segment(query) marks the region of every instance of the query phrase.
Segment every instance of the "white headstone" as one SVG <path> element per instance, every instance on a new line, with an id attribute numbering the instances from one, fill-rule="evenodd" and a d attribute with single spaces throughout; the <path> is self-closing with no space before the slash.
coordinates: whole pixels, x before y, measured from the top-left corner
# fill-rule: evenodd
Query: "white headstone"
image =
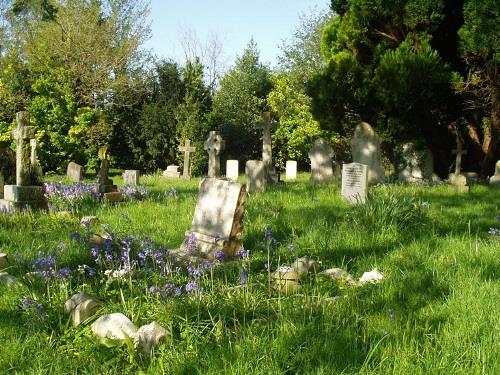
<path id="1" fill-rule="evenodd" d="M 123 175 L 124 185 L 130 185 L 135 186 L 140 184 L 140 171 L 138 170 L 124 170 Z"/>
<path id="2" fill-rule="evenodd" d="M 72 162 L 70 162 L 67 167 L 67 176 L 70 181 L 75 182 L 81 182 L 83 179 L 83 175 L 84 171 L 82 166 L 76 163 Z"/>
<path id="3" fill-rule="evenodd" d="M 286 179 L 289 180 L 295 180 L 297 177 L 297 161 L 289 160 L 287 161 L 286 162 Z"/>
<path id="4" fill-rule="evenodd" d="M 237 160 L 227 160 L 226 163 L 226 178 L 235 181 L 238 179 L 239 173 L 239 161 Z"/>
<path id="5" fill-rule="evenodd" d="M 171 165 L 170 164 L 164 172 L 163 171 L 163 176 L 169 178 L 180 178 L 180 172 L 178 172 L 178 170 L 179 166 Z"/>
<path id="6" fill-rule="evenodd" d="M 309 157 L 311 162 L 311 178 L 314 182 L 318 182 L 329 181 L 333 179 L 333 165 L 332 161 L 333 155 L 333 150 L 329 143 L 323 139 L 319 137 L 315 142 L 309 153 Z"/>
<path id="7" fill-rule="evenodd" d="M 368 170 L 366 165 L 358 163 L 351 163 L 347 164 L 343 164 L 342 173 L 342 183 L 341 194 L 344 199 L 354 204 L 365 203 L 367 192 Z"/>
<path id="8" fill-rule="evenodd" d="M 494 175 L 490 177 L 489 182 L 491 184 L 500 186 L 500 160 L 498 160 L 495 167 L 495 173 Z"/>
<path id="9" fill-rule="evenodd" d="M 266 165 L 263 161 L 257 160 L 250 160 L 246 162 L 245 171 L 246 178 L 247 184 L 247 190 L 249 193 L 258 192 L 256 191 L 262 192 L 266 190 L 267 182 L 267 174 Z"/>
<path id="10" fill-rule="evenodd" d="M 380 138 L 369 124 L 365 122 L 361 122 L 355 129 L 354 135 L 351 141 L 352 155 L 353 162 L 364 164 L 368 167 L 368 182 L 372 185 L 384 180 L 384 170 L 381 164 L 381 157 Z"/>

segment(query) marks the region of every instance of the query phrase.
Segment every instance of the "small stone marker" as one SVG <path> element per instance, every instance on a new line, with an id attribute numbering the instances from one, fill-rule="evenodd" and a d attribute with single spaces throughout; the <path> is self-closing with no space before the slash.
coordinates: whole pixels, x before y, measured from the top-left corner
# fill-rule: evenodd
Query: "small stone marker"
<path id="1" fill-rule="evenodd" d="M 333 179 L 333 166 L 332 162 L 333 154 L 333 150 L 329 143 L 327 143 L 324 139 L 320 138 L 315 141 L 313 146 L 309 152 L 309 156 L 311 164 L 311 177 L 312 181 L 316 182 L 320 182 L 329 181 Z"/>
<path id="2" fill-rule="evenodd" d="M 190 153 L 194 153 L 196 151 L 196 147 L 191 146 L 191 142 L 188 138 L 187 140 L 186 138 L 185 145 L 179 147 L 179 151 L 184 152 L 184 156 L 183 171 L 182 178 L 185 179 L 189 179 L 191 178 L 190 171 Z"/>
<path id="3" fill-rule="evenodd" d="M 462 155 L 467 154 L 467 151 L 462 149 L 462 142 L 461 138 L 457 135 L 456 140 L 457 144 L 457 148 L 452 150 L 452 153 L 456 154 L 455 167 L 455 172 L 449 175 L 449 180 L 450 184 L 454 187 L 456 191 L 461 192 L 468 192 L 469 188 L 466 176 L 462 175 L 461 172 Z"/>
<path id="4" fill-rule="evenodd" d="M 297 161 L 289 160 L 287 161 L 286 162 L 286 180 L 295 180 L 297 177 Z"/>
<path id="5" fill-rule="evenodd" d="M 267 182 L 267 173 L 266 166 L 264 162 L 259 160 L 250 160 L 246 162 L 245 171 L 247 187 L 247 191 L 250 193 L 257 192 L 263 192 L 266 190 Z"/>
<path id="6" fill-rule="evenodd" d="M 237 181 L 239 174 L 239 161 L 237 160 L 227 160 L 226 163 L 226 178 L 231 179 L 229 180 Z"/>
<path id="7" fill-rule="evenodd" d="M 209 156 L 208 177 L 220 177 L 220 153 L 224 150 L 225 146 L 225 142 L 222 138 L 218 131 L 210 131 L 208 139 L 204 142 L 204 149 L 208 152 Z"/>
<path id="8" fill-rule="evenodd" d="M 272 129 L 276 127 L 277 123 L 271 120 L 271 116 L 269 112 L 264 112 L 262 115 L 262 121 L 257 124 L 256 128 L 263 131 L 262 143 L 263 141 L 262 152 L 262 160 L 265 165 L 267 173 L 267 179 L 271 182 L 278 183 L 279 177 L 274 167 L 272 160 L 272 137 L 271 133 Z"/>
<path id="9" fill-rule="evenodd" d="M 500 160 L 498 160 L 495 167 L 495 173 L 494 175 L 490 177 L 489 182 L 491 185 L 495 185 L 500 186 Z"/>
<path id="10" fill-rule="evenodd" d="M 380 138 L 370 125 L 366 122 L 362 122 L 356 126 L 353 137 L 351 141 L 352 157 L 353 162 L 364 164 L 368 167 L 368 184 L 375 184 L 383 180 L 385 173 L 381 163 L 381 155 Z"/>
<path id="11" fill-rule="evenodd" d="M 138 170 L 124 170 L 123 175 L 124 185 L 127 185 L 136 186 L 140 184 L 140 171 Z"/>
<path id="12" fill-rule="evenodd" d="M 82 181 L 83 177 L 84 171 L 82 166 L 76 163 L 72 162 L 70 162 L 67 167 L 67 176 L 70 181 L 75 182 L 77 183 Z"/>
<path id="13" fill-rule="evenodd" d="M 213 257 L 215 252 L 219 251 L 223 251 L 226 257 L 232 258 L 241 246 L 240 240 L 243 229 L 243 222 L 244 206 L 246 198 L 246 193 L 245 186 L 233 181 L 211 178 L 205 178 L 200 183 L 198 200 L 192 222 L 190 231 L 186 232 L 186 237 L 179 250 L 180 255 L 193 253 L 189 246 L 194 238 L 198 247 L 196 252 L 203 256 Z"/>
<path id="14" fill-rule="evenodd" d="M 368 169 L 366 165 L 358 163 L 351 163 L 347 164 L 343 164 L 342 173 L 342 184 L 341 193 L 342 197 L 351 203 L 356 204 L 365 203 L 367 193 L 368 173 Z"/>
<path id="15" fill-rule="evenodd" d="M 102 304 L 99 299 L 87 293 L 82 292 L 72 296 L 70 299 L 66 301 L 64 305 L 64 309 L 65 313 L 70 315 L 70 318 L 73 325 L 78 325 L 90 317 L 94 315 Z"/>
<path id="16" fill-rule="evenodd" d="M 165 171 L 163 172 L 163 176 L 167 178 L 180 178 L 180 172 L 178 172 L 178 170 L 179 166 L 173 165 L 169 165 Z"/>

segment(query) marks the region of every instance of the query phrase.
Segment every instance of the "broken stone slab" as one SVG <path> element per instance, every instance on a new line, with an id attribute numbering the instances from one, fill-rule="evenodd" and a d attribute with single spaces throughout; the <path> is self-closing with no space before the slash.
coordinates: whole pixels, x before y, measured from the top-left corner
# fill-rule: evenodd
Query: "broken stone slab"
<path id="1" fill-rule="evenodd" d="M 71 312 L 70 315 L 70 319 L 73 325 L 76 326 L 80 324 L 96 314 L 96 313 L 102 305 L 102 303 L 95 299 L 88 299 L 78 304 Z"/>
<path id="2" fill-rule="evenodd" d="M 311 273 L 316 273 L 319 269 L 319 265 L 313 258 L 306 256 L 307 257 L 303 257 L 296 259 L 293 264 L 292 262 L 291 268 L 301 276 L 305 276 Z"/>
<path id="3" fill-rule="evenodd" d="M 6 272 L 0 272 L 0 284 L 2 284 L 6 285 L 10 287 L 18 287 L 22 286 L 22 283 L 15 277 L 11 275 Z"/>
<path id="4" fill-rule="evenodd" d="M 366 285 L 364 284 L 371 283 L 376 284 L 380 282 L 384 279 L 384 275 L 377 270 L 375 268 L 374 270 L 366 272 L 364 272 L 359 280 L 360 285 Z"/>
<path id="5" fill-rule="evenodd" d="M 137 332 L 138 340 L 138 346 L 144 353 L 149 354 L 152 348 L 156 347 L 167 339 L 170 335 L 168 331 L 155 321 L 151 323 L 140 327 Z"/>
<path id="6" fill-rule="evenodd" d="M 100 316 L 91 326 L 92 331 L 97 337 L 115 340 L 123 340 L 127 336 L 133 340 L 136 345 L 137 341 L 137 332 L 134 325 L 126 316 L 121 313 L 114 313 Z"/>
<path id="7" fill-rule="evenodd" d="M 80 293 L 75 294 L 72 296 L 65 302 L 64 307 L 64 311 L 66 314 L 70 314 L 79 304 L 88 300 L 94 300 L 98 301 L 99 299 L 96 297 L 90 294 L 84 292 L 80 292 Z"/>
<path id="8" fill-rule="evenodd" d="M 6 268 L 8 264 L 8 262 L 7 255 L 4 253 L 0 253 L 0 270 Z"/>
<path id="9" fill-rule="evenodd" d="M 345 280 L 350 282 L 354 284 L 355 280 L 351 274 L 340 268 L 331 268 L 326 270 L 319 273 L 318 275 L 329 277 L 335 279 Z"/>

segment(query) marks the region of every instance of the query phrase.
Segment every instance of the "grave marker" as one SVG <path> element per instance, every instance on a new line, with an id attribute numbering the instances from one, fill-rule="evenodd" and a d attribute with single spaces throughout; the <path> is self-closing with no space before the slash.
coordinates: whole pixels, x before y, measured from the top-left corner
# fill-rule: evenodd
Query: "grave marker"
<path id="1" fill-rule="evenodd" d="M 366 165 L 359 163 L 351 163 L 347 164 L 343 164 L 342 173 L 342 184 L 341 193 L 342 197 L 351 203 L 356 204 L 365 203 L 367 194 L 368 176 L 368 168 Z"/>
<path id="2" fill-rule="evenodd" d="M 208 177 L 220 177 L 220 153 L 224 150 L 225 146 L 225 142 L 222 138 L 218 131 L 210 131 L 208 139 L 204 143 L 204 149 L 208 152 L 209 156 Z"/>
<path id="3" fill-rule="evenodd" d="M 494 175 L 490 177 L 489 182 L 490 184 L 500 186 L 500 160 L 498 160 L 495 167 L 495 173 Z"/>
<path id="4" fill-rule="evenodd" d="M 67 167 L 67 176 L 69 180 L 73 182 L 78 182 L 76 183 L 83 181 L 83 178 L 84 170 L 82 166 L 76 163 L 72 162 L 70 162 Z"/>
<path id="5" fill-rule="evenodd" d="M 235 181 L 238 179 L 239 173 L 239 161 L 237 160 L 227 160 L 226 163 L 226 178 Z"/>
<path id="6" fill-rule="evenodd" d="M 140 171 L 138 170 L 124 170 L 123 175 L 124 185 L 127 185 L 136 186 L 140 184 Z"/>
<path id="7" fill-rule="evenodd" d="M 278 183 L 279 178 L 272 162 L 272 141 L 271 130 L 276 127 L 277 123 L 272 120 L 269 112 L 264 112 L 262 116 L 262 121 L 257 124 L 256 128 L 263 131 L 263 135 L 262 140 L 263 144 L 262 149 L 262 160 L 265 165 L 267 173 L 267 177 L 271 182 Z"/>
<path id="8" fill-rule="evenodd" d="M 286 162 L 286 180 L 295 180 L 297 177 L 297 161 L 289 160 L 287 161 Z"/>
<path id="9" fill-rule="evenodd" d="M 97 175 L 97 192 L 104 194 L 104 193 L 117 192 L 118 191 L 117 186 L 113 184 L 113 181 L 108 177 L 109 169 L 109 157 L 108 146 L 106 145 L 100 148 L 98 152 L 98 156 L 101 161 L 101 165 Z"/>
<path id="10" fill-rule="evenodd" d="M 452 153 L 456 154 L 455 163 L 455 172 L 450 174 L 449 175 L 449 180 L 450 184 L 454 186 L 455 190 L 459 192 L 469 192 L 469 187 L 467 183 L 467 178 L 461 172 L 462 155 L 467 154 L 467 151 L 462 149 L 463 144 L 461 139 L 458 133 L 456 137 L 457 148 L 452 150 Z"/>
<path id="11" fill-rule="evenodd" d="M 320 182 L 329 181 L 333 179 L 333 165 L 332 161 L 333 155 L 333 150 L 329 143 L 327 143 L 324 139 L 320 138 L 315 141 L 313 146 L 309 152 L 309 156 L 311 164 L 311 177 L 312 181 L 316 182 Z"/>
<path id="12" fill-rule="evenodd" d="M 383 180 L 385 173 L 381 163 L 381 155 L 380 138 L 370 125 L 366 122 L 362 122 L 356 126 L 353 137 L 351 141 L 352 157 L 353 162 L 355 162 L 367 165 L 368 169 L 368 182 L 371 184 L 375 184 Z"/>
<path id="13" fill-rule="evenodd" d="M 187 140 L 186 138 L 185 145 L 179 147 L 179 151 L 183 152 L 184 154 L 183 172 L 182 177 L 184 179 L 189 179 L 191 178 L 190 171 L 191 170 L 190 165 L 190 154 L 195 152 L 197 147 L 191 146 L 191 142 L 188 138 Z"/>
<path id="14" fill-rule="evenodd" d="M 163 172 L 163 176 L 167 178 L 180 178 L 180 172 L 178 172 L 178 170 L 179 166 L 173 165 L 169 165 L 165 171 Z"/>
<path id="15" fill-rule="evenodd" d="M 247 186 L 247 190 L 249 193 L 258 192 L 263 192 L 266 190 L 267 182 L 267 173 L 266 166 L 264 162 L 259 160 L 250 160 L 246 162 L 245 171 Z"/>

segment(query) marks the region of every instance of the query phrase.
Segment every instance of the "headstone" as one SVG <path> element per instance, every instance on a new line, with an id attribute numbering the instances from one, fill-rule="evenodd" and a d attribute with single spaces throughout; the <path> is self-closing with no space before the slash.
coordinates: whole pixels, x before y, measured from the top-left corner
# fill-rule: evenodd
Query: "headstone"
<path id="1" fill-rule="evenodd" d="M 286 162 L 286 180 L 295 180 L 297 177 L 297 161 L 289 160 L 287 161 Z"/>
<path id="2" fill-rule="evenodd" d="M 109 159 L 108 146 L 103 146 L 99 149 L 98 156 L 101 161 L 101 165 L 99 171 L 97 175 L 97 192 L 104 194 L 104 193 L 117 192 L 118 191 L 117 186 L 113 184 L 113 181 L 108 177 L 109 169 Z"/>
<path id="3" fill-rule="evenodd" d="M 179 166 L 171 165 L 170 164 L 164 172 L 163 171 L 163 176 L 167 178 L 180 178 L 180 172 L 178 172 L 178 170 Z"/>
<path id="4" fill-rule="evenodd" d="M 70 162 L 67 167 L 67 176 L 70 181 L 78 183 L 83 181 L 84 170 L 82 166 L 76 163 L 72 162 Z"/>
<path id="5" fill-rule="evenodd" d="M 237 181 L 239 174 L 239 161 L 237 160 L 227 160 L 226 163 L 226 178 L 231 179 L 229 180 Z"/>
<path id="6" fill-rule="evenodd" d="M 184 154 L 183 172 L 182 177 L 184 179 L 189 179 L 191 178 L 190 171 L 190 153 L 194 153 L 196 151 L 196 147 L 191 146 L 191 142 L 188 138 L 187 140 L 186 138 L 185 145 L 179 147 L 179 151 L 183 152 Z"/>
<path id="7" fill-rule="evenodd" d="M 149 354 L 152 348 L 156 347 L 163 342 L 170 336 L 167 330 L 160 325 L 156 321 L 151 323 L 140 327 L 137 332 L 138 340 L 138 345 L 142 350 L 145 354 Z"/>
<path id="8" fill-rule="evenodd" d="M 241 247 L 240 239 L 243 231 L 243 222 L 244 206 L 246 198 L 246 193 L 245 186 L 233 181 L 211 178 L 205 178 L 200 183 L 198 200 L 192 222 L 191 229 L 186 233 L 186 237 L 180 248 L 178 254 L 189 254 L 193 252 L 188 245 L 195 239 L 197 246 L 196 255 L 214 258 L 214 254 L 218 251 L 223 251 L 226 257 L 232 258 Z"/>
<path id="9" fill-rule="evenodd" d="M 381 164 L 381 157 L 380 138 L 369 124 L 365 122 L 361 122 L 355 129 L 354 135 L 351 141 L 352 156 L 353 162 L 364 164 L 368 167 L 368 184 L 374 184 L 383 181 L 385 172 Z"/>
<path id="10" fill-rule="evenodd" d="M 64 303 L 64 309 L 65 313 L 70 315 L 70 319 L 73 325 L 78 325 L 94 315 L 102 304 L 97 298 L 89 294 L 83 292 L 74 295 L 68 300 Z"/>
<path id="11" fill-rule="evenodd" d="M 125 185 L 135 186 L 140 185 L 140 171 L 138 170 L 125 170 L 123 173 L 124 186 Z"/>
<path id="12" fill-rule="evenodd" d="M 456 154 L 455 167 L 455 172 L 449 175 L 449 183 L 453 186 L 456 191 L 461 192 L 469 192 L 469 187 L 467 183 L 467 179 L 465 175 L 461 174 L 462 155 L 467 154 L 467 151 L 462 149 L 462 141 L 458 133 L 456 139 L 457 144 L 457 148 L 452 150 L 453 153 Z"/>
<path id="13" fill-rule="evenodd" d="M 333 179 L 333 166 L 332 162 L 333 154 L 333 150 L 329 143 L 327 143 L 324 139 L 320 138 L 315 141 L 313 146 L 309 152 L 309 156 L 311 164 L 311 177 L 312 181 L 317 182 L 322 182 L 329 181 Z"/>
<path id="14" fill-rule="evenodd" d="M 0 199 L 3 199 L 4 195 L 4 178 L 2 173 L 0 170 Z"/>
<path id="15" fill-rule="evenodd" d="M 500 160 L 498 160 L 495 167 L 495 173 L 494 175 L 490 177 L 489 182 L 491 185 L 495 185 L 500 186 Z"/>
<path id="16" fill-rule="evenodd" d="M 44 190 L 41 184 L 40 176 L 37 173 L 36 165 L 32 165 L 31 160 L 31 146 L 29 140 L 34 138 L 34 131 L 33 127 L 29 126 L 29 116 L 27 112 L 18 112 L 16 115 L 17 125 L 12 134 L 16 141 L 16 185 L 4 185 L 4 197 L 0 201 L 0 211 L 12 211 L 26 209 L 47 209 L 47 202 L 44 195 Z"/>
<path id="17" fill-rule="evenodd" d="M 276 123 L 272 121 L 271 117 L 269 112 L 264 112 L 262 116 L 262 121 L 257 124 L 257 129 L 263 130 L 263 135 L 262 139 L 263 143 L 262 150 L 262 160 L 266 168 L 267 178 L 270 182 L 278 183 L 279 178 L 274 167 L 272 160 L 272 139 L 271 132 L 272 128 L 276 127 Z"/>
<path id="18" fill-rule="evenodd" d="M 419 149 L 414 143 L 405 143 L 402 147 L 400 158 L 400 163 L 399 167 L 398 180 L 403 182 L 414 183 L 422 182 L 427 180 L 428 181 L 432 179 L 434 162 L 433 161 L 433 157 L 431 152 L 427 147 Z"/>
<path id="19" fill-rule="evenodd" d="M 359 280 L 360 285 L 366 285 L 364 284 L 371 283 L 376 284 L 381 282 L 384 278 L 384 275 L 377 270 L 375 268 L 374 270 L 365 272 L 362 275 Z"/>
<path id="20" fill-rule="evenodd" d="M 103 193 L 103 201 L 109 203 L 117 203 L 123 201 L 123 195 L 121 192 L 117 191 L 115 192 L 109 192 Z"/>
<path id="21" fill-rule="evenodd" d="M 220 177 L 220 153 L 224 150 L 225 146 L 225 142 L 217 131 L 210 131 L 208 139 L 204 142 L 204 149 L 208 152 L 209 156 L 208 177 Z"/>
<path id="22" fill-rule="evenodd" d="M 246 180 L 247 186 L 247 191 L 250 193 L 259 192 L 263 192 L 266 190 L 267 182 L 267 172 L 266 167 L 264 162 L 259 160 L 250 160 L 246 162 L 245 171 Z"/>
<path id="23" fill-rule="evenodd" d="M 358 163 L 351 163 L 347 164 L 343 164 L 342 173 L 342 182 L 341 193 L 342 197 L 351 203 L 356 204 L 365 203 L 367 194 L 368 176 L 368 169 L 366 165 Z"/>

